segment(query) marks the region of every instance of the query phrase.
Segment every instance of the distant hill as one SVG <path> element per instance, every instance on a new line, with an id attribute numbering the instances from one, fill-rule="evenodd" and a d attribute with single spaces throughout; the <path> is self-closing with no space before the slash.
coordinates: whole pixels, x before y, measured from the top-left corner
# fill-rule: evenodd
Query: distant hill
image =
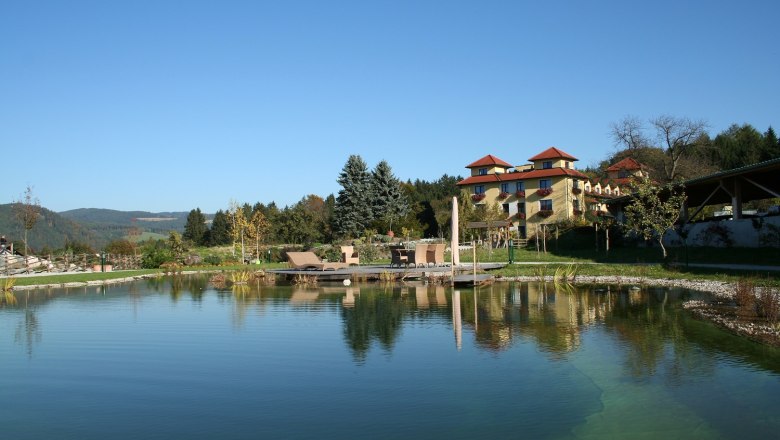
<path id="1" fill-rule="evenodd" d="M 102 247 L 109 240 L 80 224 L 45 208 L 41 208 L 41 215 L 35 226 L 28 233 L 28 245 L 37 251 L 45 247 L 55 249 L 64 247 L 66 240 L 87 243 L 95 247 Z M 11 241 L 19 243 L 23 241 L 24 230 L 17 221 L 12 209 L 12 204 L 2 204 L 0 208 L 0 233 L 4 234 Z"/>
<path id="2" fill-rule="evenodd" d="M 167 212 L 155 213 L 143 211 L 121 211 L 105 209 L 89 208 L 71 210 L 58 213 L 42 208 L 41 218 L 36 225 L 28 234 L 29 245 L 36 251 L 44 247 L 52 249 L 62 248 L 67 240 L 85 243 L 99 250 L 112 240 L 126 238 L 133 228 L 140 234 L 137 238 L 165 238 L 171 230 L 183 232 L 188 212 Z M 11 241 L 22 242 L 23 230 L 14 217 L 11 204 L 0 205 L 0 233 L 5 234 Z M 207 219 L 211 219 L 214 215 L 206 215 Z"/>
<path id="3" fill-rule="evenodd" d="M 120 228 L 127 230 L 132 227 L 137 227 L 144 231 L 152 232 L 166 235 L 171 230 L 183 232 L 189 212 L 167 212 L 155 213 L 143 211 L 123 211 L 93 208 L 82 208 L 58 213 L 67 218 L 89 226 L 93 230 L 110 230 Z"/>

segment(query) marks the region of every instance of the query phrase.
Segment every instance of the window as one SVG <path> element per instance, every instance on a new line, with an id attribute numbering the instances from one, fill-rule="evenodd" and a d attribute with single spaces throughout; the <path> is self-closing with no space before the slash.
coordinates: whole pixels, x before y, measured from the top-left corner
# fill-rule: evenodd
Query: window
<path id="1" fill-rule="evenodd" d="M 572 167 L 572 163 L 568 161 L 566 161 L 566 168 L 571 169 Z"/>
<path id="2" fill-rule="evenodd" d="M 620 191 L 619 188 L 615 188 L 614 193 L 616 196 L 619 195 L 620 195 Z"/>
<path id="3" fill-rule="evenodd" d="M 487 168 L 481 168 L 478 170 L 478 174 L 481 175 L 487 175 Z"/>
<path id="4" fill-rule="evenodd" d="M 580 205 L 579 200 L 575 198 L 573 201 L 573 209 L 576 210 L 580 210 Z"/>
<path id="5" fill-rule="evenodd" d="M 523 191 L 525 190 L 524 186 L 524 182 L 523 181 L 520 181 L 516 182 L 516 191 Z"/>
<path id="6" fill-rule="evenodd" d="M 540 207 L 538 208 L 542 211 L 551 211 L 553 208 L 552 200 L 550 199 L 544 199 L 539 201 Z"/>
<path id="7" fill-rule="evenodd" d="M 611 191 L 609 187 L 608 187 L 606 188 L 605 189 L 605 193 L 607 194 L 611 194 Z"/>
<path id="8" fill-rule="evenodd" d="M 618 173 L 618 177 L 621 178 L 628 178 L 629 176 L 628 171 L 624 169 L 620 169 Z"/>
<path id="9" fill-rule="evenodd" d="M 485 190 L 484 185 L 475 185 L 474 188 L 474 194 L 484 194 Z"/>
<path id="10" fill-rule="evenodd" d="M 573 180 L 573 188 L 578 189 L 580 188 L 580 184 L 578 180 Z"/>
<path id="11" fill-rule="evenodd" d="M 551 188 L 551 180 L 549 179 L 540 179 L 539 182 L 539 188 L 542 189 L 546 189 Z"/>
<path id="12" fill-rule="evenodd" d="M 508 214 L 509 212 L 510 205 L 507 203 L 503 203 L 505 204 L 502 204 L 503 211 Z"/>
<path id="13" fill-rule="evenodd" d="M 543 164 L 542 168 L 545 169 L 551 169 L 552 167 L 552 161 L 544 161 Z"/>
<path id="14" fill-rule="evenodd" d="M 507 183 L 501 183 L 500 190 L 500 192 L 504 193 L 508 193 L 509 191 L 509 184 Z"/>
<path id="15" fill-rule="evenodd" d="M 585 186 L 585 190 L 586 192 L 590 192 L 591 190 L 591 188 L 589 184 L 586 184 Z"/>
<path id="16" fill-rule="evenodd" d="M 525 202 L 519 202 L 517 203 L 518 211 L 519 213 L 523 213 L 523 215 L 526 211 L 525 204 Z"/>

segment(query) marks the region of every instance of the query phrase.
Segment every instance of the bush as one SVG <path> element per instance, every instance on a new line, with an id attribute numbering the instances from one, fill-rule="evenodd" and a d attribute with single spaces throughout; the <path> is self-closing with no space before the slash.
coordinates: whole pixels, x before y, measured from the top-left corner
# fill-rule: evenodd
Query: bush
<path id="1" fill-rule="evenodd" d="M 208 265 L 217 266 L 221 264 L 223 260 L 220 256 L 216 255 L 209 255 L 203 258 L 203 262 Z"/>
<path id="2" fill-rule="evenodd" d="M 736 283 L 735 298 L 735 304 L 745 311 L 750 311 L 756 298 L 755 285 L 751 280 L 745 279 L 741 279 Z"/>
<path id="3" fill-rule="evenodd" d="M 759 316 L 766 318 L 767 321 L 772 324 L 776 324 L 780 315 L 780 300 L 777 293 L 768 288 L 763 288 L 757 297 L 757 312 Z"/>
<path id="4" fill-rule="evenodd" d="M 154 247 L 144 252 L 141 261 L 142 268 L 149 269 L 154 269 L 159 268 L 162 264 L 175 261 L 175 257 L 169 249 L 161 247 Z"/>

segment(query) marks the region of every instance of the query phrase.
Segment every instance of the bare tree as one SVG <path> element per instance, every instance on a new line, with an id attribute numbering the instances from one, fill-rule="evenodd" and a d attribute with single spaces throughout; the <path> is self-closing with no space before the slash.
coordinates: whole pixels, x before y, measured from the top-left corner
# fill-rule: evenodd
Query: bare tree
<path id="1" fill-rule="evenodd" d="M 620 121 L 611 124 L 611 133 L 616 146 L 622 146 L 630 150 L 634 150 L 651 146 L 651 143 L 644 133 L 645 127 L 642 121 L 637 117 L 629 115 L 625 117 Z"/>
<path id="2" fill-rule="evenodd" d="M 650 121 L 655 129 L 658 140 L 668 156 L 668 160 L 664 165 L 664 171 L 668 181 L 673 181 L 677 175 L 677 170 L 680 159 L 684 157 L 699 141 L 706 133 L 707 123 L 703 121 L 693 121 L 685 117 L 679 118 L 667 115 L 662 115 Z"/>
<path id="3" fill-rule="evenodd" d="M 23 228 L 24 232 L 24 237 L 23 235 L 25 260 L 27 259 L 28 251 L 28 231 L 32 229 L 37 222 L 40 215 L 41 208 L 39 199 L 33 195 L 32 187 L 28 185 L 24 193 L 19 200 L 13 204 L 13 211 L 16 218 Z"/>

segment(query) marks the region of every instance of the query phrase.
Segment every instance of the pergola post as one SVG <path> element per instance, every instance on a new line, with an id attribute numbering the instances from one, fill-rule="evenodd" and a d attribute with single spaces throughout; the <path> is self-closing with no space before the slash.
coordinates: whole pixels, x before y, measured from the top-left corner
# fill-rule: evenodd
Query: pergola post
<path id="1" fill-rule="evenodd" d="M 734 190 L 732 194 L 732 217 L 735 221 L 742 218 L 742 187 L 740 178 L 734 178 Z"/>

